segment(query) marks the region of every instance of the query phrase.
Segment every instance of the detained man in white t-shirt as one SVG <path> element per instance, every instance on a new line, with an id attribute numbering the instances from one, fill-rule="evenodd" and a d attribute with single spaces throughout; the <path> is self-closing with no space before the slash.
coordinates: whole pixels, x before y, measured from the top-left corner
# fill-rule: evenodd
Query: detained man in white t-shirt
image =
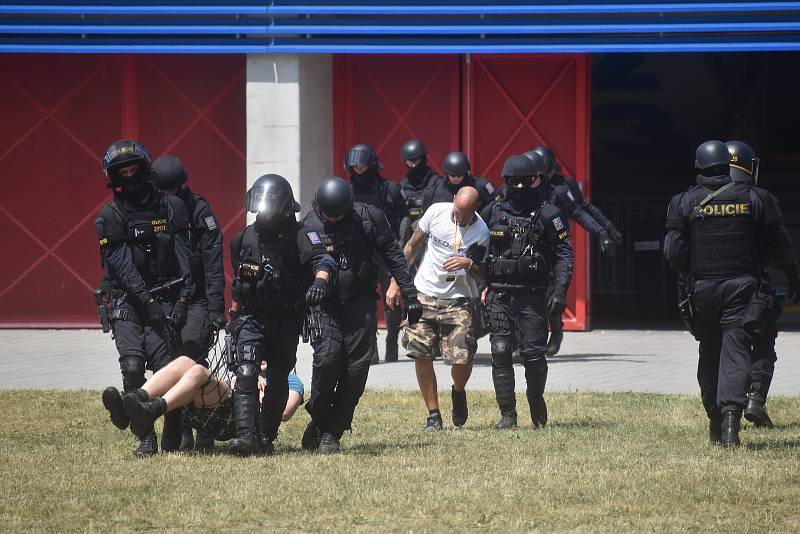
<path id="1" fill-rule="evenodd" d="M 479 202 L 478 191 L 472 187 L 462 187 L 452 203 L 437 203 L 430 206 L 420 220 L 414 233 L 404 248 L 405 259 L 410 263 L 425 250 L 414 281 L 423 310 L 422 319 L 416 324 L 405 328 L 402 341 L 408 356 L 414 359 L 419 386 L 429 414 L 424 430 L 442 430 L 442 420 L 438 401 L 437 382 L 433 364 L 433 346 L 438 345 L 445 364 L 450 365 L 453 384 L 451 392 L 453 405 L 452 420 L 455 426 L 462 426 L 467 420 L 468 412 L 465 388 L 472 370 L 472 363 L 477 347 L 477 342 L 472 325 L 471 300 L 479 297 L 475 279 L 485 279 L 486 273 L 485 259 L 489 241 L 489 229 L 476 212 Z M 399 304 L 399 290 L 386 295 L 391 307 Z"/>

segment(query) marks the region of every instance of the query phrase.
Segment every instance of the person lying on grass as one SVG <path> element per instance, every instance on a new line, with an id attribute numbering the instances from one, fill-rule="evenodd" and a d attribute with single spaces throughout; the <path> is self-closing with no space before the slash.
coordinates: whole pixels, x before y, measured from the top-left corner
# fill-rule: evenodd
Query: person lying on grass
<path id="1" fill-rule="evenodd" d="M 140 429 L 151 429 L 157 418 L 172 410 L 185 406 L 189 422 L 196 429 L 207 433 L 219 441 L 226 441 L 235 436 L 235 423 L 232 416 L 232 384 L 213 375 L 210 370 L 185 356 L 180 356 L 154 374 L 141 388 L 122 396 L 114 387 L 106 388 L 106 394 L 114 396 L 116 400 L 108 406 L 112 423 L 123 430 L 129 422 Z M 283 421 L 288 421 L 303 402 L 304 387 L 298 376 L 294 373 L 290 378 L 290 395 L 283 414 Z M 259 389 L 262 396 L 266 380 L 261 376 L 259 380 Z M 262 362 L 262 373 L 265 369 L 266 362 Z"/>

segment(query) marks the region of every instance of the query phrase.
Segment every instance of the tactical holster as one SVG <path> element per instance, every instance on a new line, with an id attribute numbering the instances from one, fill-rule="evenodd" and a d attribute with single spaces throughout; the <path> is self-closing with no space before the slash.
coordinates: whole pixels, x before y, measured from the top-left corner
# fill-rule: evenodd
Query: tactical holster
<path id="1" fill-rule="evenodd" d="M 745 310 L 742 325 L 744 331 L 745 339 L 751 345 L 756 343 L 758 339 L 766 333 L 769 326 L 773 319 L 777 319 L 776 314 L 778 307 L 775 298 L 771 292 L 765 290 L 764 284 L 759 284 L 758 288 L 754 293 Z"/>

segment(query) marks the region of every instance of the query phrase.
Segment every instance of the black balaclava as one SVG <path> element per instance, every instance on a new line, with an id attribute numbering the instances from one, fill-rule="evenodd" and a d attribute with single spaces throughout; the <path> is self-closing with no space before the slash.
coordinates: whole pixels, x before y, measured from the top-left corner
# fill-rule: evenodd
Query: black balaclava
<path id="1" fill-rule="evenodd" d="M 265 239 L 275 238 L 288 228 L 290 222 L 290 218 L 276 212 L 270 219 L 266 219 L 260 212 L 256 216 L 255 226 L 260 236 Z"/>
<path id="2" fill-rule="evenodd" d="M 350 169 L 351 182 L 355 190 L 368 190 L 372 188 L 378 180 L 379 176 L 378 170 L 374 168 L 369 168 L 362 174 L 355 173 L 352 169 Z"/>
<path id="3" fill-rule="evenodd" d="M 410 167 L 406 166 L 407 170 L 406 176 L 410 184 L 415 187 L 422 185 L 423 181 L 429 170 L 427 163 L 427 157 L 423 155 L 420 162 L 414 167 Z"/>

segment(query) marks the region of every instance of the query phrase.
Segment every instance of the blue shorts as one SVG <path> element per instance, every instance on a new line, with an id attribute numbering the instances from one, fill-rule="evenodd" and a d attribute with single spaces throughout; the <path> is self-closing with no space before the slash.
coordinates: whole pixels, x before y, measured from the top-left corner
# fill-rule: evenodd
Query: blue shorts
<path id="1" fill-rule="evenodd" d="M 288 381 L 289 391 L 295 391 L 300 395 L 301 399 L 301 405 L 304 401 L 304 384 L 296 373 L 293 372 L 288 375 Z"/>

